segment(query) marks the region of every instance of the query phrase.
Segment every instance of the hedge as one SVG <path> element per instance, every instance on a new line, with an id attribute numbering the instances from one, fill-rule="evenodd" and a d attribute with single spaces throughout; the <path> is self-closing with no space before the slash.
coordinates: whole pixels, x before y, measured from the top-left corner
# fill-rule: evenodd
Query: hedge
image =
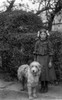
<path id="1" fill-rule="evenodd" d="M 9 73 L 10 72 L 12 76 L 16 76 L 17 71 L 18 67 L 22 64 L 24 64 L 28 63 L 28 64 L 32 61 L 33 61 L 34 58 L 33 53 L 36 40 L 37 34 L 38 33 L 26 33 L 28 34 L 21 35 L 21 37 L 17 40 L 16 38 L 16 41 L 11 41 L 11 47 L 9 51 L 7 52 L 6 53 L 7 60 L 6 61 L 4 65 L 4 68 L 6 65 L 6 71 L 7 69 Z M 55 51 L 53 58 L 53 62 L 55 66 L 55 69 L 57 67 L 61 67 L 62 61 L 62 34 L 59 32 L 52 32 L 52 33 L 50 37 L 51 38 L 49 38 L 53 45 L 54 53 Z"/>

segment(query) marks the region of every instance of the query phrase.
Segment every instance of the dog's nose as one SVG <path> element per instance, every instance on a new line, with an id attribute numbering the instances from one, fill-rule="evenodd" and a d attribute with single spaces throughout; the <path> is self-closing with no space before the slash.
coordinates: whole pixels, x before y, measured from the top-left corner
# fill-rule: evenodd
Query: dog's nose
<path id="1" fill-rule="evenodd" d="M 33 73 L 36 73 L 35 69 L 34 71 L 33 69 Z"/>
<path id="2" fill-rule="evenodd" d="M 34 69 L 33 72 L 35 72 Z"/>
<path id="3" fill-rule="evenodd" d="M 35 69 L 34 71 L 33 69 L 33 73 L 36 73 Z"/>

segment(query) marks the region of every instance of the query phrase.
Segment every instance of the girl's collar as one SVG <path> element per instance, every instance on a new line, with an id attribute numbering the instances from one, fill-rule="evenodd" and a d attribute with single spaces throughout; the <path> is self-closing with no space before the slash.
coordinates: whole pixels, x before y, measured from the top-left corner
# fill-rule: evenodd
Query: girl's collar
<path id="1" fill-rule="evenodd" d="M 47 39 L 43 40 L 39 39 L 42 43 L 43 42 L 47 41 Z"/>

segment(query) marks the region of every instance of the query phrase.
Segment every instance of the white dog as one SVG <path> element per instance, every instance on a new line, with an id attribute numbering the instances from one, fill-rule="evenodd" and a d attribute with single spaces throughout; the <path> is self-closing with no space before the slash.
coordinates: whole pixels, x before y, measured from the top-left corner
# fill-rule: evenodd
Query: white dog
<path id="1" fill-rule="evenodd" d="M 42 66 L 38 63 L 40 62 L 33 61 L 30 65 L 26 65 L 28 64 L 20 66 L 18 70 L 18 76 L 19 80 L 22 80 L 24 76 L 27 80 L 27 85 L 29 97 L 30 100 L 34 97 L 37 97 L 36 92 L 37 94 L 37 88 L 39 80 L 39 77 L 41 72 Z M 22 84 L 23 84 L 23 83 L 22 82 Z"/>

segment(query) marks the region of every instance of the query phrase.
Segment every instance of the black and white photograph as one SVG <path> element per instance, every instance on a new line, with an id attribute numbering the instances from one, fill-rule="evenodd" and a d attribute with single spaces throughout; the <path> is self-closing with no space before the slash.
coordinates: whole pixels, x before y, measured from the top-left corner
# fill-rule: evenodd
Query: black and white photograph
<path id="1" fill-rule="evenodd" d="M 0 0 L 0 100 L 62 100 L 62 0 Z"/>

